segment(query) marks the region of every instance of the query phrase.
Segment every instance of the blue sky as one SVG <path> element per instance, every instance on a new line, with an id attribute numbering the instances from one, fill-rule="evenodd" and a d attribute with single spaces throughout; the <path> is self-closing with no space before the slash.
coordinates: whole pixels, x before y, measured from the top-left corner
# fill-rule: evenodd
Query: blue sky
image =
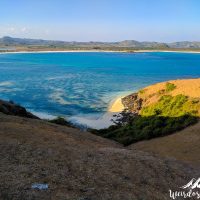
<path id="1" fill-rule="evenodd" d="M 37 38 L 62 40 L 71 41 L 119 41 L 129 39 L 144 41 L 161 41 L 168 42 L 188 40 L 193 41 L 200 41 L 200 0 L 0 0 L 0 37 L 7 35 L 16 37 Z"/>

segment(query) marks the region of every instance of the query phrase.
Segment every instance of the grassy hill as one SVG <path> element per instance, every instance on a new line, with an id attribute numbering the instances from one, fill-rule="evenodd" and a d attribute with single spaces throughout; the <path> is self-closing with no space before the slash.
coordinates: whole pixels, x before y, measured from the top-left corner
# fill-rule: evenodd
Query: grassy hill
<path id="1" fill-rule="evenodd" d="M 160 83 L 144 88 L 139 91 L 122 99 L 122 103 L 123 103 L 126 109 L 116 123 L 116 125 L 112 126 L 107 129 L 103 129 L 98 131 L 93 132 L 99 135 L 115 140 L 125 145 L 128 145 L 132 143 L 136 142 L 170 134 L 183 129 L 189 126 L 198 122 L 200 115 L 200 79 L 189 79 L 187 80 L 179 80 L 171 81 Z"/>

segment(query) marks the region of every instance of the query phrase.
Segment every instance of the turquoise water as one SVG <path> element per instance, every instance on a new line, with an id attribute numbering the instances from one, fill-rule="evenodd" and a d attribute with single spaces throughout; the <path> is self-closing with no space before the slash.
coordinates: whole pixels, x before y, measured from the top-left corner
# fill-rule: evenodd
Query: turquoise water
<path id="1" fill-rule="evenodd" d="M 135 54 L 131 53 L 30 53 L 28 54 L 22 53 L 16 54 L 0 54 L 0 69 L 1 73 L 0 80 L 0 99 L 12 100 L 24 106 L 32 111 L 56 116 L 60 115 L 69 117 L 76 116 L 97 116 L 101 115 L 106 111 L 110 101 L 117 96 L 124 92 L 128 92 L 135 91 L 147 85 L 162 81 L 183 78 L 193 78 L 200 77 L 200 54 L 174 53 L 139 53 Z"/>

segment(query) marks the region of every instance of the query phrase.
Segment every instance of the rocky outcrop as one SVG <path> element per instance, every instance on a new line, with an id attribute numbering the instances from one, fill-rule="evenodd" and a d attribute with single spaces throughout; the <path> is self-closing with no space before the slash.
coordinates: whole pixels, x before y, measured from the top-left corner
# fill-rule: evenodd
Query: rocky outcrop
<path id="1" fill-rule="evenodd" d="M 15 102 L 10 101 L 6 101 L 0 100 L 0 112 L 1 112 L 8 115 L 13 115 L 23 117 L 31 118 L 35 119 L 39 119 L 38 117 L 29 112 L 23 107 L 14 103 Z"/>
<path id="2" fill-rule="evenodd" d="M 131 94 L 123 98 L 122 99 L 122 103 L 126 109 L 130 112 L 135 113 L 139 113 L 139 111 L 140 111 L 142 107 L 143 99 L 139 97 L 138 93 L 134 93 L 132 94 Z"/>

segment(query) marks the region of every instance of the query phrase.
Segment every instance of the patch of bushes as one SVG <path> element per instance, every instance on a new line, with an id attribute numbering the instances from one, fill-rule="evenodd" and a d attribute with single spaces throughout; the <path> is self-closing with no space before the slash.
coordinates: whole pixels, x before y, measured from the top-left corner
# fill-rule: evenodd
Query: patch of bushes
<path id="1" fill-rule="evenodd" d="M 94 133 L 107 138 L 112 139 L 125 145 L 128 145 L 138 141 L 145 140 L 166 135 L 171 134 L 197 122 L 199 118 L 198 118 L 200 107 L 199 99 L 193 99 L 183 95 L 172 96 L 168 95 L 163 95 L 157 103 L 150 105 L 141 109 L 140 115 L 133 116 L 128 113 L 122 113 L 122 117 L 118 119 L 117 124 L 109 127 L 110 128 L 99 130 L 93 130 L 93 134 Z M 128 114 L 130 117 L 127 117 Z"/>
<path id="2" fill-rule="evenodd" d="M 60 125 L 71 127 L 73 127 L 73 124 L 67 121 L 65 118 L 61 117 L 57 117 L 57 118 L 50 120 L 49 121 L 49 122 L 54 123 Z"/>
<path id="3" fill-rule="evenodd" d="M 177 117 L 189 114 L 194 116 L 197 115 L 200 105 L 196 99 L 194 100 L 184 95 L 180 95 L 182 94 L 174 96 L 168 95 L 166 95 L 162 96 L 157 103 L 142 108 L 140 113 L 141 113 L 142 116 L 151 116 L 156 115 L 170 117 Z"/>
<path id="4" fill-rule="evenodd" d="M 166 91 L 167 90 L 163 89 L 158 91 L 158 95 L 161 95 L 165 93 Z"/>
<path id="5" fill-rule="evenodd" d="M 193 124 L 197 122 L 198 118 L 194 116 L 188 115 L 186 115 L 178 117 L 173 117 L 175 118 L 169 117 L 159 116 L 153 115 L 155 116 L 150 116 L 146 117 L 138 116 L 133 118 L 132 121 L 125 125 L 120 125 L 112 126 L 106 129 L 97 130 L 93 130 L 93 134 L 94 133 L 100 136 L 114 140 L 126 146 L 138 141 L 151 139 L 152 138 L 163 136 L 170 134 L 174 132 L 185 128 L 188 126 Z"/>
<path id="6" fill-rule="evenodd" d="M 166 84 L 166 92 L 168 92 L 172 91 L 176 88 L 175 84 L 168 82 Z"/>
<path id="7" fill-rule="evenodd" d="M 144 94 L 146 90 L 144 89 L 142 89 L 137 92 L 140 94 Z"/>

